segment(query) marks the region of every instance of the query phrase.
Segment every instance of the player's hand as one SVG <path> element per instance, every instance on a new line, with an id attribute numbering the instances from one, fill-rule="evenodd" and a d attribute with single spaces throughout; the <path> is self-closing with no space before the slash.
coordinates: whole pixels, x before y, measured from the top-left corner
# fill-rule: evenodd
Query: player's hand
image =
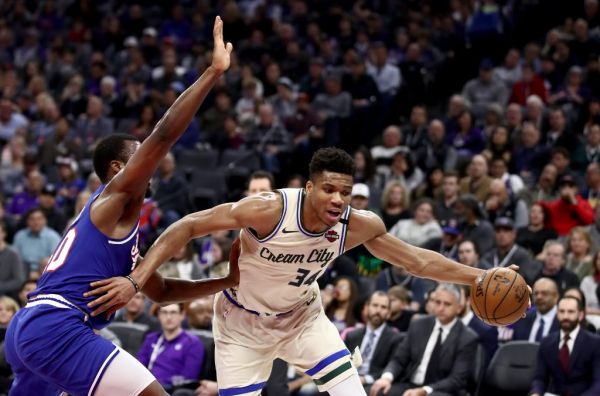
<path id="1" fill-rule="evenodd" d="M 223 22 L 219 16 L 216 16 L 213 31 L 214 45 L 212 57 L 212 66 L 215 71 L 222 73 L 228 69 L 230 65 L 230 55 L 233 49 L 233 45 L 229 42 L 225 43 L 223 37 Z"/>
<path id="2" fill-rule="evenodd" d="M 369 393 L 369 396 L 376 396 L 380 394 L 378 393 L 382 390 L 383 394 L 387 394 L 389 391 L 391 387 L 391 383 L 388 379 L 381 378 L 376 381 L 373 384 Z"/>
<path id="3" fill-rule="evenodd" d="M 229 261 L 229 275 L 226 277 L 231 280 L 234 286 L 239 284 L 240 279 L 239 264 L 238 262 L 241 251 L 240 245 L 240 241 L 239 237 L 233 241 L 230 254 Z"/>
<path id="4" fill-rule="evenodd" d="M 532 290 L 530 286 L 528 284 L 527 286 L 529 294 L 528 301 L 528 307 L 527 311 L 523 314 L 522 318 L 526 317 L 526 313 L 531 307 L 531 300 Z M 511 264 L 508 268 L 517 272 L 518 272 L 520 267 L 519 266 L 515 264 Z"/>
<path id="5" fill-rule="evenodd" d="M 407 390 L 403 393 L 403 396 L 426 396 L 427 394 L 426 390 L 422 388 L 415 388 Z"/>
<path id="6" fill-rule="evenodd" d="M 97 316 L 105 311 L 108 318 L 119 309 L 126 305 L 129 300 L 136 294 L 136 290 L 131 281 L 124 277 L 115 277 L 90 283 L 92 290 L 84 293 L 84 297 L 101 296 L 87 304 L 88 308 L 96 308 L 91 314 L 92 317 Z"/>
<path id="7" fill-rule="evenodd" d="M 218 394 L 218 388 L 217 383 L 213 381 L 203 380 L 201 381 L 200 382 L 200 386 L 196 389 L 195 394 L 197 396 L 217 396 Z"/>

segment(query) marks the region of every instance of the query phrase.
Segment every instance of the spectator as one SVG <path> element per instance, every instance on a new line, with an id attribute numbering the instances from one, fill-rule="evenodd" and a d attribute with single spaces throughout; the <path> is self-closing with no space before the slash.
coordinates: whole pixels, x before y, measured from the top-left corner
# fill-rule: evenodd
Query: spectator
<path id="1" fill-rule="evenodd" d="M 524 318 L 516 322 L 513 326 L 514 331 L 512 340 L 526 340 L 530 342 L 539 342 L 551 332 L 558 330 L 559 323 L 556 317 L 556 313 L 557 309 L 556 305 L 560 296 L 556 282 L 548 278 L 540 278 L 533 284 L 533 302 L 534 306 L 533 311 Z"/>
<path id="2" fill-rule="evenodd" d="M 412 308 L 411 292 L 403 286 L 398 285 L 390 288 L 387 292 L 390 303 L 388 323 L 390 326 L 401 332 L 406 332 L 408 329 L 412 318 L 415 312 Z"/>
<path id="3" fill-rule="evenodd" d="M 425 146 L 427 137 L 427 111 L 425 106 L 419 105 L 415 105 L 411 110 L 409 122 L 402 127 L 402 135 L 404 139 L 404 145 L 415 151 Z"/>
<path id="4" fill-rule="evenodd" d="M 15 111 L 15 107 L 11 101 L 7 99 L 2 99 L 0 102 L 0 141 L 5 143 L 15 136 L 18 131 L 26 128 L 29 122 L 25 116 Z"/>
<path id="5" fill-rule="evenodd" d="M 456 150 L 452 147 L 445 146 L 445 135 L 446 133 L 444 124 L 438 119 L 434 119 L 429 124 L 427 135 L 427 141 L 424 147 L 422 147 L 416 152 L 417 164 L 422 170 L 427 171 L 436 168 L 440 168 L 446 171 L 455 169 L 457 163 L 458 157 Z"/>
<path id="6" fill-rule="evenodd" d="M 70 157 L 80 160 L 82 149 L 70 135 L 71 131 L 71 124 L 67 118 L 61 116 L 55 123 L 52 134 L 45 139 L 39 150 L 40 164 L 45 170 L 55 165 L 56 158 L 61 157 L 65 158 Z"/>
<path id="7" fill-rule="evenodd" d="M 593 271 L 593 267 L 591 251 L 592 246 L 590 235 L 584 227 L 574 227 L 569 233 L 566 244 L 567 250 L 565 268 L 575 273 L 581 281 L 586 276 L 591 275 Z"/>
<path id="8" fill-rule="evenodd" d="M 581 306 L 585 308 L 587 304 L 585 297 L 582 291 L 579 287 L 572 287 L 564 291 L 562 297 L 566 297 L 569 296 L 575 298 L 583 305 Z M 584 329 L 594 333 L 598 332 L 597 331 L 595 326 L 587 320 L 587 315 L 584 308 L 584 317 L 581 324 Z"/>
<path id="9" fill-rule="evenodd" d="M 507 217 L 512 220 L 517 228 L 518 228 L 528 225 L 528 213 L 527 206 L 523 200 L 510 195 L 505 183 L 500 179 L 494 179 L 490 185 L 490 188 L 488 196 L 485 202 L 485 206 L 488 218 L 491 222 L 500 217 Z"/>
<path id="10" fill-rule="evenodd" d="M 76 200 L 78 195 L 85 187 L 85 182 L 78 174 L 79 167 L 75 159 L 68 157 L 59 157 L 55 160 L 58 166 L 58 172 L 59 180 L 56 184 L 57 194 L 57 201 L 66 213 L 73 213 Z"/>
<path id="11" fill-rule="evenodd" d="M 483 255 L 483 261 L 487 262 L 493 267 L 507 267 L 512 264 L 519 265 L 519 273 L 531 284 L 540 269 L 539 263 L 534 262 L 530 254 L 522 247 L 515 243 L 516 237 L 515 225 L 511 218 L 501 217 L 496 219 L 494 225 L 496 234 L 495 241 L 496 247 Z"/>
<path id="12" fill-rule="evenodd" d="M 386 293 L 379 291 L 375 291 L 369 298 L 366 304 L 367 318 L 365 327 L 351 331 L 346 336 L 345 343 L 348 349 L 352 351 L 359 346 L 362 357 L 362 365 L 358 367 L 358 371 L 361 382 L 365 386 L 365 390 L 369 389 L 375 378 L 379 377 L 391 359 L 396 346 L 401 339 L 400 334 L 386 324 L 390 310 L 390 299 Z"/>
<path id="13" fill-rule="evenodd" d="M 370 392 L 370 396 L 375 396 L 381 391 L 390 396 L 407 395 L 406 390 L 411 389 L 418 389 L 419 394 L 437 392 L 449 394 L 457 394 L 466 386 L 475 352 L 478 338 L 476 334 L 465 326 L 458 318 L 461 307 L 461 293 L 455 285 L 443 284 L 437 287 L 433 300 L 435 305 L 435 315 L 414 320 L 409 328 L 406 338 L 402 341 L 390 363 L 386 366 L 381 376 L 373 385 Z"/>
<path id="14" fill-rule="evenodd" d="M 323 129 L 325 144 L 330 145 L 334 145 L 347 142 L 348 136 L 343 135 L 343 127 L 345 122 L 351 114 L 352 107 L 352 98 L 350 94 L 342 90 L 341 82 L 341 78 L 334 74 L 329 74 L 325 80 L 325 91 L 316 95 L 313 103 L 313 107 L 319 116 L 323 125 Z"/>
<path id="15" fill-rule="evenodd" d="M 497 157 L 491 160 L 490 172 L 490 176 L 493 178 L 498 179 L 504 182 L 507 191 L 510 196 L 517 196 L 522 191 L 525 186 L 523 181 L 521 177 L 515 174 L 509 174 L 508 169 L 508 163 L 502 158 Z"/>
<path id="16" fill-rule="evenodd" d="M 246 196 L 253 195 L 262 192 L 269 192 L 273 190 L 274 186 L 274 178 L 272 174 L 268 172 L 262 171 L 256 171 L 250 176 L 247 187 Z"/>
<path id="17" fill-rule="evenodd" d="M 153 331 L 159 330 L 159 323 L 157 319 L 146 312 L 146 297 L 141 293 L 136 293 L 130 301 L 125 305 L 124 309 L 118 312 L 115 318 L 115 321 L 120 322 L 133 323 L 146 326 L 148 330 Z"/>
<path id="18" fill-rule="evenodd" d="M 459 228 L 462 234 L 463 238 L 473 240 L 477 245 L 481 251 L 486 252 L 493 248 L 494 244 L 494 237 L 495 233 L 492 225 L 486 220 L 482 210 L 476 197 L 468 194 L 461 196 L 455 208 L 459 223 Z"/>
<path id="19" fill-rule="evenodd" d="M 412 155 L 409 151 L 408 148 L 404 146 L 394 154 L 390 166 L 382 171 L 378 172 L 379 180 L 377 184 L 379 186 L 384 186 L 394 180 L 401 181 L 406 187 L 409 193 L 415 190 L 424 180 L 425 176 L 419 167 L 416 165 Z"/>
<path id="20" fill-rule="evenodd" d="M 8 214 L 12 215 L 17 222 L 25 213 L 31 209 L 39 205 L 39 197 L 45 184 L 45 177 L 38 171 L 30 171 L 26 178 L 25 185 L 25 190 L 14 195 L 7 209 Z"/>
<path id="21" fill-rule="evenodd" d="M 575 153 L 579 149 L 580 143 L 577 137 L 572 131 L 568 129 L 566 116 L 564 110 L 560 108 L 554 108 L 550 111 L 549 120 L 549 127 L 545 134 L 546 140 L 545 142 L 547 146 L 551 148 L 562 147 L 569 153 Z"/>
<path id="22" fill-rule="evenodd" d="M 410 205 L 409 195 L 405 186 L 401 181 L 393 180 L 386 185 L 382 195 L 382 200 L 381 215 L 387 230 L 391 229 L 398 221 L 410 218 L 410 214 L 408 209 Z"/>
<path id="23" fill-rule="evenodd" d="M 600 248 L 600 205 L 597 205 L 594 211 L 595 216 L 594 217 L 594 222 L 590 225 L 587 228 L 592 241 L 592 250 L 597 252 Z"/>
<path id="24" fill-rule="evenodd" d="M 162 225 L 166 227 L 183 217 L 191 211 L 191 205 L 188 196 L 188 186 L 180 175 L 176 174 L 176 162 L 172 153 L 168 153 L 161 162 L 158 169 L 158 174 L 153 185 L 154 190 L 152 195 L 162 213 Z"/>
<path id="25" fill-rule="evenodd" d="M 0 295 L 7 295 L 16 299 L 23 283 L 25 282 L 26 278 L 25 267 L 16 251 L 6 243 L 6 227 L 4 223 L 0 221 Z"/>
<path id="26" fill-rule="evenodd" d="M 28 300 L 28 294 L 35 290 L 37 286 L 37 282 L 35 279 L 29 278 L 22 284 L 20 289 L 19 292 L 18 297 L 19 307 L 23 307 L 27 304 Z"/>
<path id="27" fill-rule="evenodd" d="M 580 285 L 583 294 L 587 303 L 585 308 L 587 315 L 600 315 L 600 305 L 596 291 L 600 284 L 600 252 L 596 252 L 593 257 L 592 261 L 593 265 L 593 273 L 583 278 Z"/>
<path id="28" fill-rule="evenodd" d="M 486 324 L 479 318 L 475 316 L 471 308 L 471 303 L 470 294 L 471 288 L 467 287 L 461 287 L 461 295 L 463 298 L 461 303 L 462 307 L 462 311 L 459 315 L 460 319 L 464 325 L 474 331 L 479 337 L 479 342 L 485 351 L 485 356 L 486 368 L 494 355 L 498 347 L 498 328 L 494 326 L 490 326 Z"/>
<path id="29" fill-rule="evenodd" d="M 487 269 L 491 267 L 491 263 L 482 262 L 480 259 L 480 252 L 478 247 L 476 243 L 469 239 L 464 239 L 458 243 L 457 249 L 458 259 L 457 261 L 465 265 L 476 268 Z"/>
<path id="30" fill-rule="evenodd" d="M 274 114 L 281 120 L 285 120 L 295 115 L 296 111 L 296 101 L 295 99 L 293 82 L 287 77 L 280 77 L 277 81 L 277 93 L 266 100 L 273 106 Z"/>
<path id="31" fill-rule="evenodd" d="M 206 331 L 212 333 L 212 318 L 214 313 L 213 309 L 214 301 L 213 295 L 199 299 L 193 300 L 190 304 L 187 311 L 188 323 L 191 329 Z"/>
<path id="32" fill-rule="evenodd" d="M 291 140 L 288 132 L 275 116 L 272 106 L 268 104 L 264 104 L 259 107 L 259 120 L 257 124 L 246 136 L 246 145 L 248 149 L 256 150 L 262 157 L 265 169 L 270 172 L 279 172 L 281 168 L 281 159 L 288 153 L 291 148 Z"/>
<path id="33" fill-rule="evenodd" d="M 42 190 L 39 199 L 39 206 L 43 211 L 46 217 L 48 226 L 55 231 L 60 234 L 66 229 L 67 219 L 63 211 L 57 206 L 56 197 L 56 188 L 51 184 L 46 184 Z"/>
<path id="34" fill-rule="evenodd" d="M 369 52 L 369 61 L 367 64 L 367 72 L 374 80 L 382 97 L 384 102 L 391 100 L 401 86 L 402 78 L 399 68 L 388 61 L 388 50 L 382 42 L 377 42 L 372 45 Z"/>
<path id="35" fill-rule="evenodd" d="M 530 394 L 536 396 L 541 396 L 547 392 L 558 394 L 593 395 L 600 392 L 600 381 L 596 375 L 600 361 L 600 337 L 582 329 L 581 324 L 584 317 L 584 308 L 582 303 L 573 297 L 564 297 L 559 301 L 557 316 L 560 323 L 560 331 L 554 332 L 542 341 L 539 350 L 537 368 Z"/>
<path id="36" fill-rule="evenodd" d="M 17 303 L 13 298 L 6 296 L 0 296 L 0 329 L 4 331 L 0 331 L 0 342 L 4 342 L 4 336 L 7 328 L 12 318 L 16 313 L 19 309 L 19 305 Z"/>
<path id="37" fill-rule="evenodd" d="M 138 353 L 138 360 L 149 369 L 163 387 L 171 389 L 188 381 L 196 381 L 199 377 L 200 371 L 205 355 L 205 349 L 198 337 L 182 329 L 182 324 L 185 318 L 185 314 L 183 310 L 183 304 L 172 304 L 159 308 L 158 315 L 161 326 L 161 331 L 148 334 Z"/>
<path id="38" fill-rule="evenodd" d="M 137 120 L 129 129 L 128 133 L 136 137 L 141 143 L 147 137 L 148 137 L 154 128 L 158 120 L 155 108 L 151 104 L 146 104 L 141 109 Z"/>
<path id="39" fill-rule="evenodd" d="M 545 242 L 549 240 L 557 238 L 557 233 L 548 228 L 546 224 L 546 214 L 544 208 L 538 204 L 533 204 L 530 209 L 529 216 L 529 224 L 526 226 L 518 228 L 516 240 L 517 244 L 529 251 L 531 255 L 535 257 L 542 252 Z"/>
<path id="40" fill-rule="evenodd" d="M 360 146 L 354 153 L 354 162 L 355 166 L 354 183 L 363 183 L 372 186 L 375 184 L 375 180 L 376 172 L 375 163 L 372 157 L 369 149 L 364 146 Z"/>
<path id="41" fill-rule="evenodd" d="M 47 226 L 47 221 L 43 211 L 39 208 L 33 208 L 26 213 L 24 217 L 28 227 L 17 232 L 14 239 L 14 247 L 24 262 L 28 271 L 30 277 L 36 277 L 43 272 L 54 250 L 60 241 L 60 236 L 58 233 Z"/>
<path id="42" fill-rule="evenodd" d="M 517 81 L 521 78 L 522 74 L 522 70 L 521 59 L 520 55 L 519 50 L 515 48 L 510 48 L 506 54 L 503 65 L 498 67 L 494 68 L 493 73 L 493 77 L 497 80 L 505 84 L 506 88 L 510 90 Z"/>
<path id="43" fill-rule="evenodd" d="M 549 162 L 544 168 L 538 179 L 537 183 L 532 188 L 523 190 L 520 196 L 529 206 L 536 202 L 541 201 L 554 201 L 558 196 L 556 186 L 557 183 L 558 173 L 556 166 Z M 545 220 L 549 222 L 549 219 Z"/>
<path id="44" fill-rule="evenodd" d="M 378 172 L 386 172 L 386 170 L 391 164 L 396 153 L 405 147 L 401 146 L 402 138 L 402 133 L 399 127 L 395 125 L 389 125 L 383 130 L 382 137 L 382 145 L 376 145 L 371 148 L 371 153 L 377 167 Z"/>
<path id="45" fill-rule="evenodd" d="M 347 328 L 355 325 L 357 321 L 354 312 L 355 305 L 358 298 L 358 288 L 354 280 L 346 277 L 338 277 L 334 282 L 334 294 L 331 303 L 326 307 L 325 312 L 332 322 L 340 332 Z"/>
<path id="46" fill-rule="evenodd" d="M 458 174 L 454 171 L 449 171 L 444 173 L 442 187 L 442 197 L 436 199 L 435 216 L 440 222 L 442 224 L 447 224 L 451 221 L 456 219 L 456 210 L 455 212 L 456 205 L 459 199 L 459 183 Z"/>
<path id="47" fill-rule="evenodd" d="M 597 206 L 600 199 L 600 163 L 592 162 L 587 167 L 585 178 L 586 180 L 586 188 L 582 194 L 583 198 L 587 200 L 592 208 L 594 208 Z"/>
<path id="48" fill-rule="evenodd" d="M 554 240 L 551 240 L 546 242 L 542 255 L 543 265 L 540 271 L 534 279 L 545 278 L 549 278 L 555 282 L 558 288 L 561 293 L 568 288 L 579 286 L 579 280 L 576 274 L 565 268 L 565 248 L 562 243 Z"/>
<path id="49" fill-rule="evenodd" d="M 532 122 L 526 121 L 523 125 L 521 132 L 521 141 L 519 146 L 514 152 L 514 167 L 516 172 L 524 181 L 526 185 L 531 186 L 537 181 L 542 169 L 548 161 L 550 153 L 546 147 L 540 143 L 541 136 L 538 128 Z"/>
<path id="50" fill-rule="evenodd" d="M 460 180 L 460 194 L 472 194 L 481 202 L 485 201 L 488 196 L 490 187 L 492 180 L 488 175 L 488 165 L 484 155 L 474 155 L 467 169 L 467 176 Z"/>
<path id="51" fill-rule="evenodd" d="M 440 226 L 433 214 L 433 202 L 428 199 L 422 199 L 414 204 L 414 214 L 413 218 L 399 221 L 391 228 L 389 232 L 396 237 L 406 242 L 416 246 L 422 246 L 431 240 L 442 236 L 442 231 Z"/>
<path id="52" fill-rule="evenodd" d="M 446 137 L 448 144 L 452 146 L 463 161 L 469 161 L 475 154 L 479 154 L 485 147 L 485 138 L 482 131 L 475 126 L 475 122 L 473 114 L 469 111 L 465 109 L 457 118 L 457 126 L 456 130 L 448 130 Z"/>
<path id="53" fill-rule="evenodd" d="M 111 133 L 113 129 L 113 125 L 112 121 L 103 115 L 103 103 L 102 99 L 96 96 L 91 96 L 88 100 L 86 113 L 79 116 L 75 128 L 75 132 L 76 140 L 80 146 L 86 150 L 86 155 L 91 155 L 96 144 L 101 138 L 106 136 Z"/>
<path id="54" fill-rule="evenodd" d="M 532 65 L 526 63 L 521 66 L 522 72 L 521 78 L 512 85 L 512 90 L 510 98 L 510 103 L 516 103 L 525 107 L 527 99 L 532 95 L 535 95 L 540 98 L 543 102 L 547 102 L 547 90 L 543 80 L 538 76 L 536 74 Z"/>
<path id="55" fill-rule="evenodd" d="M 194 250 L 193 243 L 190 242 L 176 253 L 170 260 L 162 265 L 159 269 L 159 271 L 163 277 L 167 277 L 191 280 L 204 278 L 203 272 L 196 258 Z"/>
<path id="56" fill-rule="evenodd" d="M 498 81 L 493 78 L 493 63 L 488 59 L 483 59 L 480 64 L 478 77 L 467 82 L 463 88 L 462 94 L 466 100 L 470 105 L 475 117 L 478 121 L 482 121 L 486 110 L 489 104 L 496 103 L 503 107 L 505 106 L 508 100 L 508 90 L 504 84 Z"/>
<path id="57" fill-rule="evenodd" d="M 568 234 L 572 228 L 591 224 L 594 220 L 594 212 L 591 206 L 582 196 L 578 194 L 578 189 L 575 180 L 572 176 L 567 174 L 560 179 L 559 184 L 560 197 L 553 201 L 548 202 L 540 201 L 540 203 L 548 215 L 548 225 L 560 236 L 564 236 Z"/>
<path id="58" fill-rule="evenodd" d="M 223 143 L 220 143 L 223 138 L 222 131 L 227 117 L 235 116 L 235 113 L 232 107 L 232 99 L 229 93 L 223 89 L 215 93 L 215 100 L 213 106 L 207 109 L 201 116 L 200 123 L 203 130 L 207 135 L 206 139 L 212 146 L 219 147 Z"/>
<path id="59" fill-rule="evenodd" d="M 506 164 L 512 163 L 513 155 L 513 143 L 508 128 L 499 124 L 492 129 L 486 149 L 481 153 L 486 159 L 489 162 L 496 158 L 504 160 Z"/>

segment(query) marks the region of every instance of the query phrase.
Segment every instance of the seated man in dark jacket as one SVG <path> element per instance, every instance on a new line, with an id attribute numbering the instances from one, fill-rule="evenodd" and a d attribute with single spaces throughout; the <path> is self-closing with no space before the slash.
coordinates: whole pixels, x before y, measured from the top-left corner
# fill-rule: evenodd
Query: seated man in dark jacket
<path id="1" fill-rule="evenodd" d="M 436 289 L 433 299 L 435 314 L 412 322 L 404 340 L 399 346 L 392 360 L 386 367 L 380 378 L 373 384 L 369 395 L 374 396 L 382 394 L 389 396 L 423 396 L 427 395 L 442 396 L 459 395 L 466 387 L 472 364 L 474 360 L 478 337 L 474 332 L 463 324 L 458 317 L 461 310 L 461 294 L 457 286 L 449 284 L 441 284 Z"/>
<path id="2" fill-rule="evenodd" d="M 584 308 L 582 302 L 573 297 L 568 296 L 562 298 L 558 304 L 557 316 L 560 324 L 560 331 L 553 332 L 543 339 L 539 347 L 537 370 L 530 393 L 531 396 L 540 396 L 548 392 L 559 395 L 568 395 L 591 396 L 600 395 L 600 337 L 584 329 L 580 325 L 584 317 Z"/>

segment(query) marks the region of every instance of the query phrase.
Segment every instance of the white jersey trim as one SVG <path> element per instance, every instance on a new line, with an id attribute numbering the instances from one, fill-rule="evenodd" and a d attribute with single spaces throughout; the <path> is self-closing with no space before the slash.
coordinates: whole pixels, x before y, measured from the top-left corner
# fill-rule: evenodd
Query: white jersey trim
<path id="1" fill-rule="evenodd" d="M 109 239 L 108 242 L 110 244 L 118 244 L 116 245 L 124 244 L 128 242 L 137 234 L 139 227 L 139 221 L 138 223 L 129 236 L 124 239 L 117 240 L 113 240 Z"/>

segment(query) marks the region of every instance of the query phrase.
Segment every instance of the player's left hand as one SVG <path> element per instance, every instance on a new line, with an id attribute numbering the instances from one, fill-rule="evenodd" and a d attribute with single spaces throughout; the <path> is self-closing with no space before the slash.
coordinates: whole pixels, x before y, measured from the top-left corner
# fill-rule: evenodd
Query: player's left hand
<path id="1" fill-rule="evenodd" d="M 101 296 L 87 304 L 88 308 L 98 307 L 91 313 L 91 316 L 97 316 L 105 311 L 108 318 L 119 309 L 126 305 L 129 300 L 136 294 L 136 290 L 131 281 L 124 277 L 114 277 L 90 283 L 92 290 L 84 293 L 84 297 Z"/>
<path id="2" fill-rule="evenodd" d="M 225 72 L 229 68 L 230 64 L 230 56 L 234 46 L 229 42 L 225 43 L 223 37 L 223 22 L 219 16 L 216 16 L 214 24 L 213 33 L 214 45 L 212 57 L 212 62 L 211 66 L 217 71 L 221 73 Z"/>

